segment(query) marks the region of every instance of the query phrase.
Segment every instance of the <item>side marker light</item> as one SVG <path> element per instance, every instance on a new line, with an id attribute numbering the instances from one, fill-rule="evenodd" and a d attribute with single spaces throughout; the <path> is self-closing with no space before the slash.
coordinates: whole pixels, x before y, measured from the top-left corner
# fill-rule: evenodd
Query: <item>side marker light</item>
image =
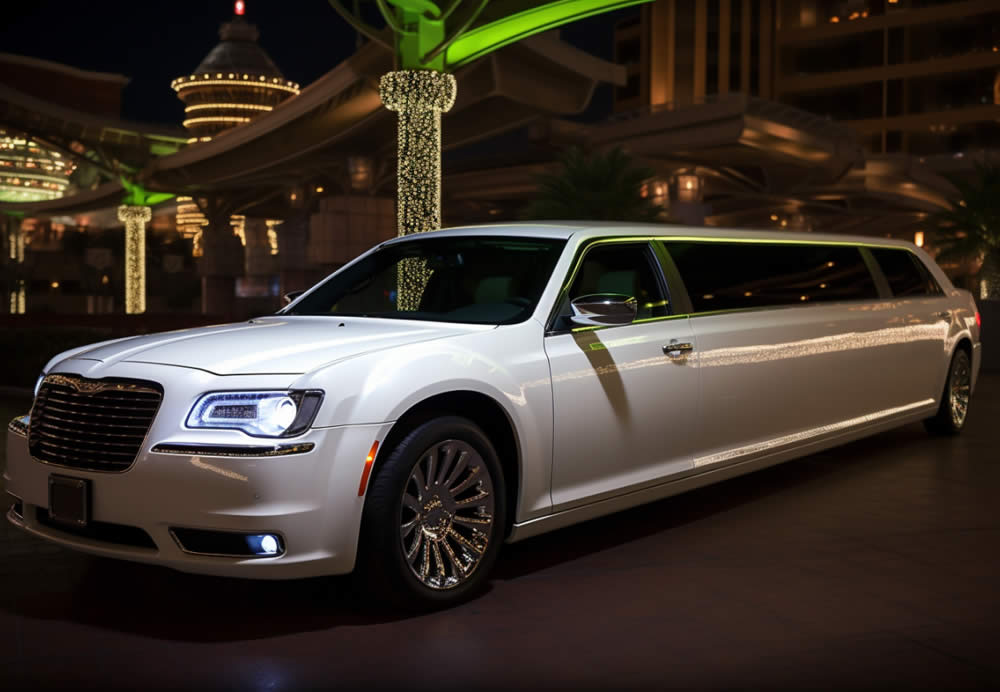
<path id="1" fill-rule="evenodd" d="M 358 495 L 359 497 L 363 497 L 365 493 L 372 466 L 378 450 L 379 445 L 379 441 L 375 440 L 365 460 L 364 466 L 360 481 Z"/>

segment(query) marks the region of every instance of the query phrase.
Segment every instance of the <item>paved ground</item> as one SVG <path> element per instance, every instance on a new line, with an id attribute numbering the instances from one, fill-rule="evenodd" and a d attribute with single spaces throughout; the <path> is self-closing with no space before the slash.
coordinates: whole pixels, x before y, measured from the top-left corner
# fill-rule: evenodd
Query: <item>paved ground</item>
<path id="1" fill-rule="evenodd" d="M 253 582 L 189 576 L 161 569 L 84 557 L 23 536 L 5 524 L 0 529 L 0 690 L 62 686 L 133 689 L 440 689 L 452 691 L 490 689 L 762 688 L 947 689 L 1000 687 L 1000 375 L 982 381 L 964 436 L 952 439 L 928 438 L 918 424 L 706 489 L 506 548 L 490 591 L 475 602 L 446 612 L 409 619 L 357 605 L 344 580 Z"/>

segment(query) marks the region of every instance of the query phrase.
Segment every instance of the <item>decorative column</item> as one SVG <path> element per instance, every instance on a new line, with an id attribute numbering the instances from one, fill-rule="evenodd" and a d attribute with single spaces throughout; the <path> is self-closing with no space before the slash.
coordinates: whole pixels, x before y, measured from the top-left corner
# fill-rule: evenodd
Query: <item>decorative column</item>
<path id="1" fill-rule="evenodd" d="M 428 70 L 403 70 L 385 74 L 380 81 L 380 94 L 383 104 L 390 110 L 398 112 L 397 216 L 399 236 L 437 229 L 441 224 L 441 115 L 453 106 L 457 90 L 455 78 L 449 74 Z"/>
<path id="2" fill-rule="evenodd" d="M 118 207 L 118 219 L 125 223 L 125 314 L 143 314 L 146 310 L 145 224 L 151 220 L 151 210 L 149 206 L 123 205 Z"/>
<path id="3" fill-rule="evenodd" d="M 24 237 L 21 217 L 11 214 L 2 216 L 6 230 L 6 237 L 9 256 L 9 262 L 13 265 L 10 272 L 5 272 L 10 276 L 6 286 L 9 299 L 9 313 L 14 314 L 24 314 L 26 310 L 25 282 L 23 269 L 24 259 Z"/>

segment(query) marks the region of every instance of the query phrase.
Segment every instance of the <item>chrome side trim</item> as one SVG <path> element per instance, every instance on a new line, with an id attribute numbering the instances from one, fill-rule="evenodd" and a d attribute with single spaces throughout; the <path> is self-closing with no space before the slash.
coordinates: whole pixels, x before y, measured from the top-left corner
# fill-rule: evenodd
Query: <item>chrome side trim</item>
<path id="1" fill-rule="evenodd" d="M 752 444 L 734 448 L 713 454 L 694 458 L 694 464 L 696 468 L 757 454 L 778 450 L 789 445 L 850 428 L 878 422 L 884 419 L 935 404 L 935 399 L 930 398 L 920 401 L 875 412 L 830 424 L 816 427 Z"/>
<path id="2" fill-rule="evenodd" d="M 7 430 L 24 438 L 28 437 L 29 414 L 18 416 L 13 419 L 8 423 Z"/>
<path id="3" fill-rule="evenodd" d="M 512 543 L 592 519 L 663 499 L 791 460 L 800 458 L 921 419 L 926 413 L 915 409 L 894 417 L 881 418 L 851 430 L 842 430 L 834 434 L 813 438 L 782 449 L 772 449 L 761 455 L 733 459 L 732 463 L 704 466 L 679 473 L 621 493 L 601 497 L 585 504 L 558 510 L 553 513 L 514 524 L 505 542 Z"/>
<path id="4" fill-rule="evenodd" d="M 241 457 L 273 457 L 307 453 L 315 449 L 315 443 L 311 442 L 268 446 L 261 445 L 251 446 L 188 444 L 162 443 L 153 446 L 151 453 L 186 455 L 191 456 Z"/>

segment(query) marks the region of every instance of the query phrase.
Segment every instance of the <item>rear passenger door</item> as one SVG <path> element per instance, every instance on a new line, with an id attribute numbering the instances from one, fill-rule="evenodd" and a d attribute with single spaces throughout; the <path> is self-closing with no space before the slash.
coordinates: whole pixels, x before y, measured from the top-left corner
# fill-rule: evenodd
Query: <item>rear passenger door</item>
<path id="1" fill-rule="evenodd" d="M 872 248 L 867 249 L 876 261 L 892 295 L 885 313 L 888 321 L 900 335 L 895 346 L 894 367 L 881 374 L 887 392 L 893 393 L 895 405 L 903 405 L 911 401 L 930 398 L 938 400 L 942 392 L 945 356 L 942 352 L 942 345 L 946 342 L 951 322 L 951 314 L 943 291 L 923 264 L 913 253 L 905 248 Z"/>
<path id="2" fill-rule="evenodd" d="M 586 248 L 578 260 L 544 342 L 552 376 L 554 427 L 552 482 L 553 507 L 556 511 L 622 494 L 691 468 L 698 427 L 697 409 L 698 389 L 697 353 L 693 351 L 691 329 L 686 315 L 676 315 L 652 245 L 644 241 L 601 241 Z M 576 328 L 569 320 L 569 301 L 580 296 L 605 293 L 622 294 L 637 298 L 638 316 L 632 324 L 598 328 Z"/>
<path id="3" fill-rule="evenodd" d="M 892 349 L 876 345 L 884 318 L 873 309 L 880 295 L 861 250 L 853 246 L 729 241 L 665 241 L 665 245 L 687 289 L 693 309 L 690 323 L 698 346 L 702 391 L 700 414 L 705 432 L 694 461 L 696 468 L 727 464 L 807 442 L 830 432 L 828 428 L 868 414 L 880 407 L 876 394 L 885 370 L 893 366 Z"/>

